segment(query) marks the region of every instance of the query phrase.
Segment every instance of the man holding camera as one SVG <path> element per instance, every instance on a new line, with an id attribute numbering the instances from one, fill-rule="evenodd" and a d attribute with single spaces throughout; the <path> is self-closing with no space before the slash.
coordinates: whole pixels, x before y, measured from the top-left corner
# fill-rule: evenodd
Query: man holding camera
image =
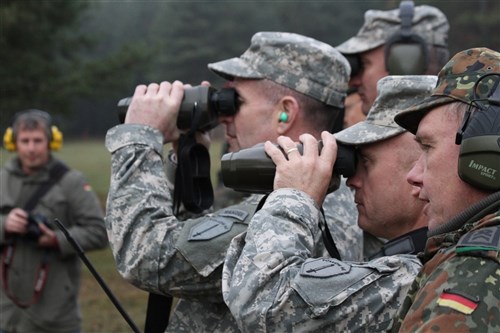
<path id="1" fill-rule="evenodd" d="M 61 231 L 56 230 L 53 220 L 57 218 L 62 222 L 84 250 L 103 249 L 107 244 L 107 237 L 103 219 L 103 212 L 97 197 L 80 172 L 70 169 L 52 155 L 50 151 L 59 149 L 62 144 L 62 134 L 52 123 L 50 115 L 43 111 L 31 109 L 16 114 L 12 126 L 8 128 L 4 136 L 4 145 L 6 149 L 17 152 L 17 156 L 6 163 L 0 170 L 1 208 L 0 223 L 0 242 L 2 250 L 0 304 L 0 333 L 21 332 L 73 333 L 81 331 L 81 318 L 78 302 L 80 279 L 80 259 Z"/>
<path id="2" fill-rule="evenodd" d="M 222 298 L 221 282 L 222 266 L 231 239 L 245 230 L 263 195 L 252 195 L 241 203 L 197 218 L 182 221 L 174 216 L 172 190 L 165 174 L 162 158 L 163 142 L 176 142 L 181 134 L 176 125 L 177 113 L 182 102 L 184 87 L 180 81 L 137 86 L 124 123 L 109 130 L 106 139 L 106 146 L 112 154 L 112 175 L 108 200 L 106 221 L 113 251 L 119 272 L 134 285 L 151 292 L 176 296 L 179 300 L 168 327 L 168 331 L 238 332 L 238 327 Z M 350 71 L 347 61 L 332 47 L 316 40 L 292 33 L 262 32 L 254 35 L 250 46 L 242 56 L 208 65 L 210 69 L 228 80 L 227 86 L 235 89 L 239 97 L 239 108 L 235 115 L 221 114 L 219 120 L 225 125 L 227 141 L 231 151 L 247 148 L 266 140 L 275 141 L 278 136 L 286 134 L 298 140 L 300 134 L 308 132 L 318 136 L 322 130 L 330 130 L 338 119 L 345 95 Z M 361 233 L 355 222 L 357 215 L 351 191 L 342 183 L 339 189 L 328 196 L 328 202 L 325 206 L 325 216 L 338 252 L 343 259 L 357 260 L 361 257 Z M 319 233 L 314 246 L 316 255 L 326 255 L 326 249 Z M 168 163 L 175 163 L 176 155 L 170 154 Z"/>
<path id="3" fill-rule="evenodd" d="M 272 332 L 302 331 L 307 332 L 373 332 L 387 330 L 409 287 L 421 266 L 415 255 L 425 247 L 427 222 L 423 212 L 423 204 L 414 195 L 414 189 L 406 180 L 406 175 L 418 157 L 418 147 L 411 134 L 396 124 L 393 119 L 395 114 L 410 103 L 414 103 L 428 96 L 436 82 L 436 76 L 388 76 L 379 81 L 377 98 L 366 120 L 335 134 L 337 142 L 356 146 L 359 157 L 355 174 L 348 178 L 347 184 L 355 190 L 355 199 L 358 209 L 358 225 L 366 232 L 390 240 L 367 262 L 348 262 L 329 257 L 317 258 L 313 250 L 315 234 L 319 233 L 317 222 L 328 179 L 320 176 L 330 168 L 331 157 L 338 159 L 330 136 L 325 142 L 320 156 L 315 138 L 307 134 L 300 136 L 304 144 L 304 156 L 295 151 L 291 152 L 286 159 L 279 149 L 270 149 L 268 142 L 266 150 L 278 167 L 274 183 L 276 189 L 268 197 L 261 210 L 256 213 L 249 224 L 246 237 L 239 236 L 234 238 L 226 257 L 223 285 L 224 298 L 240 326 L 247 332 L 267 331 Z M 278 142 L 285 152 L 296 143 L 285 137 L 279 137 Z M 316 156 L 317 168 L 311 162 Z"/>

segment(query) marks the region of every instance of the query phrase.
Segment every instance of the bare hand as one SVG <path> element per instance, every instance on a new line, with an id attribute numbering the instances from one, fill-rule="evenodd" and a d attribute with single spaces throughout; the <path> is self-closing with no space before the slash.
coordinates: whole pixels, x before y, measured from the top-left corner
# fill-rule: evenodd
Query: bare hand
<path id="1" fill-rule="evenodd" d="M 44 224 L 40 222 L 39 226 L 40 230 L 42 233 L 38 240 L 38 245 L 42 247 L 58 248 L 58 243 L 57 238 L 55 232 Z"/>
<path id="2" fill-rule="evenodd" d="M 158 84 L 152 83 L 147 86 L 143 85 L 137 86 L 131 103 L 126 114 L 125 123 L 132 124 L 143 124 L 160 130 L 164 138 L 164 143 L 173 141 L 178 139 L 180 133 L 176 125 L 179 110 L 184 93 L 184 88 L 182 82 L 178 81 L 171 83 L 165 81 Z"/>
<path id="3" fill-rule="evenodd" d="M 195 134 L 195 138 L 197 143 L 201 144 L 207 148 L 208 151 L 211 143 L 211 139 L 210 132 L 205 132 L 197 131 Z M 173 142 L 172 140 L 172 147 L 175 153 L 177 154 L 179 142 L 178 140 L 174 140 Z M 210 86 L 210 83 L 207 81 L 203 81 L 199 84 L 202 86 Z M 184 88 L 190 88 L 193 87 L 189 84 L 186 84 L 185 83 Z M 181 130 L 181 133 L 185 133 L 189 131 L 187 130 Z"/>
<path id="4" fill-rule="evenodd" d="M 276 173 L 274 181 L 274 189 L 287 188 L 294 188 L 303 191 L 312 197 L 319 206 L 321 206 L 327 193 L 328 188 L 331 178 L 337 152 L 337 147 L 335 139 L 333 135 L 325 131 L 321 135 L 323 143 L 323 147 L 320 154 L 318 147 L 318 141 L 312 136 L 308 134 L 302 134 L 299 139 L 303 144 L 303 156 L 298 150 L 294 149 L 297 145 L 290 138 L 282 136 L 278 137 L 278 143 L 288 157 L 279 149 L 269 141 L 265 143 L 265 149 L 268 154 L 276 165 Z"/>
<path id="5" fill-rule="evenodd" d="M 27 232 L 26 228 L 28 223 L 27 218 L 28 220 L 28 213 L 20 208 L 13 208 L 9 213 L 6 218 L 5 225 L 5 232 L 9 233 L 24 234 Z"/>

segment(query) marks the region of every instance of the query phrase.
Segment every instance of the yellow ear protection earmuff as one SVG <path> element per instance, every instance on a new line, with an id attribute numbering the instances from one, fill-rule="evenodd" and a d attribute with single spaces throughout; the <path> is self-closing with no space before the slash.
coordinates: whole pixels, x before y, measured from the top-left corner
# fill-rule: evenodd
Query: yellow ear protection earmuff
<path id="1" fill-rule="evenodd" d="M 3 139 L 3 144 L 5 149 L 12 152 L 16 151 L 16 132 L 15 134 L 16 126 L 18 121 L 24 121 L 29 118 L 30 119 L 42 120 L 47 129 L 48 134 L 49 138 L 49 148 L 53 151 L 57 151 L 62 147 L 63 141 L 63 135 L 61 131 L 54 125 L 52 125 L 52 118 L 47 112 L 39 110 L 33 109 L 28 110 L 20 112 L 15 114 L 12 126 L 7 128 L 4 134 Z"/>
<path id="2" fill-rule="evenodd" d="M 500 190 L 500 73 L 491 73 L 481 76 L 475 83 L 473 100 L 465 114 L 462 125 L 457 133 L 456 140 L 456 144 L 460 144 L 460 149 L 458 167 L 458 174 L 462 180 L 478 188 L 490 191 L 496 191 Z M 475 108 L 471 108 L 472 104 Z"/>
<path id="3" fill-rule="evenodd" d="M 5 149 L 11 152 L 16 151 L 16 149 L 15 140 L 14 140 L 12 127 L 8 127 L 5 132 L 3 138 L 3 144 Z"/>
<path id="4" fill-rule="evenodd" d="M 412 32 L 412 22 L 414 14 L 414 5 L 413 1 L 407 0 L 403 0 L 400 4 L 400 12 L 401 26 L 400 30 L 387 41 L 385 48 L 385 63 L 386 69 L 390 75 L 421 75 L 426 72 L 428 64 L 427 48 L 426 43 L 423 38 Z"/>
<path id="5" fill-rule="evenodd" d="M 63 142 L 63 135 L 61 131 L 54 125 L 52 125 L 51 128 L 51 140 L 49 144 L 49 148 L 53 151 L 57 151 L 61 149 Z"/>
<path id="6" fill-rule="evenodd" d="M 285 112 L 281 112 L 279 118 L 279 122 L 287 122 L 288 120 L 288 114 Z"/>

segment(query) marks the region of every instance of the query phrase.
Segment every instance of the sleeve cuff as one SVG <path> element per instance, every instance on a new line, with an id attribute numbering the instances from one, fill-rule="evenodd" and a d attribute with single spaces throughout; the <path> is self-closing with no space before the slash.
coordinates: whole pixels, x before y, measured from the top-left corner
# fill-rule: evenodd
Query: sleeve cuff
<path id="1" fill-rule="evenodd" d="M 283 196 L 286 196 L 287 198 L 291 198 L 301 205 L 306 205 L 310 207 L 313 207 L 319 212 L 321 208 L 317 204 L 313 198 L 309 195 L 303 191 L 292 188 L 281 188 L 270 193 L 263 207 L 266 207 L 270 202 L 274 201 L 278 201 L 282 200 Z"/>
<path id="2" fill-rule="evenodd" d="M 108 130 L 105 141 L 105 145 L 109 152 L 113 153 L 119 149 L 131 145 L 144 145 L 149 146 L 153 149 L 161 156 L 163 152 L 163 137 L 160 131 L 149 126 L 137 124 L 125 124 L 121 125 L 118 125 Z"/>

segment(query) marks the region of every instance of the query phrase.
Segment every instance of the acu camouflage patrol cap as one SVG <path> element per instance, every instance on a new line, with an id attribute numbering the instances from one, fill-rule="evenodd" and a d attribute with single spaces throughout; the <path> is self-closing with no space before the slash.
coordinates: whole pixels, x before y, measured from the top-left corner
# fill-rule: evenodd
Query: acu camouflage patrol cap
<path id="1" fill-rule="evenodd" d="M 438 75 L 438 81 L 430 97 L 406 109 L 396 116 L 395 120 L 398 124 L 414 134 L 417 132 L 418 126 L 422 118 L 430 111 L 436 107 L 454 102 L 462 102 L 470 105 L 474 97 L 474 86 L 476 82 L 481 76 L 491 73 L 500 73 L 500 53 L 487 48 L 474 48 L 459 52 L 442 68 Z M 482 80 L 480 85 L 476 90 L 491 91 L 489 85 L 494 85 L 494 80 Z"/>
<path id="2" fill-rule="evenodd" d="M 385 44 L 389 39 L 401 29 L 400 8 L 386 11 L 378 10 L 369 10 L 365 12 L 364 23 L 356 35 L 336 47 L 342 54 L 355 54 L 367 52 Z M 426 43 L 437 46 L 448 47 L 447 39 L 448 39 L 449 24 L 445 15 L 438 9 L 431 6 L 423 5 L 414 7 L 414 14 L 412 22 L 412 32 L 422 38 Z"/>
<path id="3" fill-rule="evenodd" d="M 373 143 L 393 137 L 401 133 L 405 132 L 405 129 L 397 125 L 394 119 L 395 115 L 407 107 L 429 96 L 437 80 L 437 76 L 425 75 L 409 75 L 407 76 L 387 76 L 379 80 L 377 84 L 377 97 L 365 120 L 341 131 L 335 134 L 336 139 L 340 142 L 351 145 L 360 145 Z"/>
<path id="4" fill-rule="evenodd" d="M 208 68 L 225 79 L 231 80 L 235 78 L 252 79 L 267 79 L 335 107 L 343 108 L 350 74 L 350 66 L 345 58 L 333 47 L 325 43 L 298 34 L 282 32 L 258 32 L 252 37 L 250 46 L 241 56 L 209 64 Z"/>

